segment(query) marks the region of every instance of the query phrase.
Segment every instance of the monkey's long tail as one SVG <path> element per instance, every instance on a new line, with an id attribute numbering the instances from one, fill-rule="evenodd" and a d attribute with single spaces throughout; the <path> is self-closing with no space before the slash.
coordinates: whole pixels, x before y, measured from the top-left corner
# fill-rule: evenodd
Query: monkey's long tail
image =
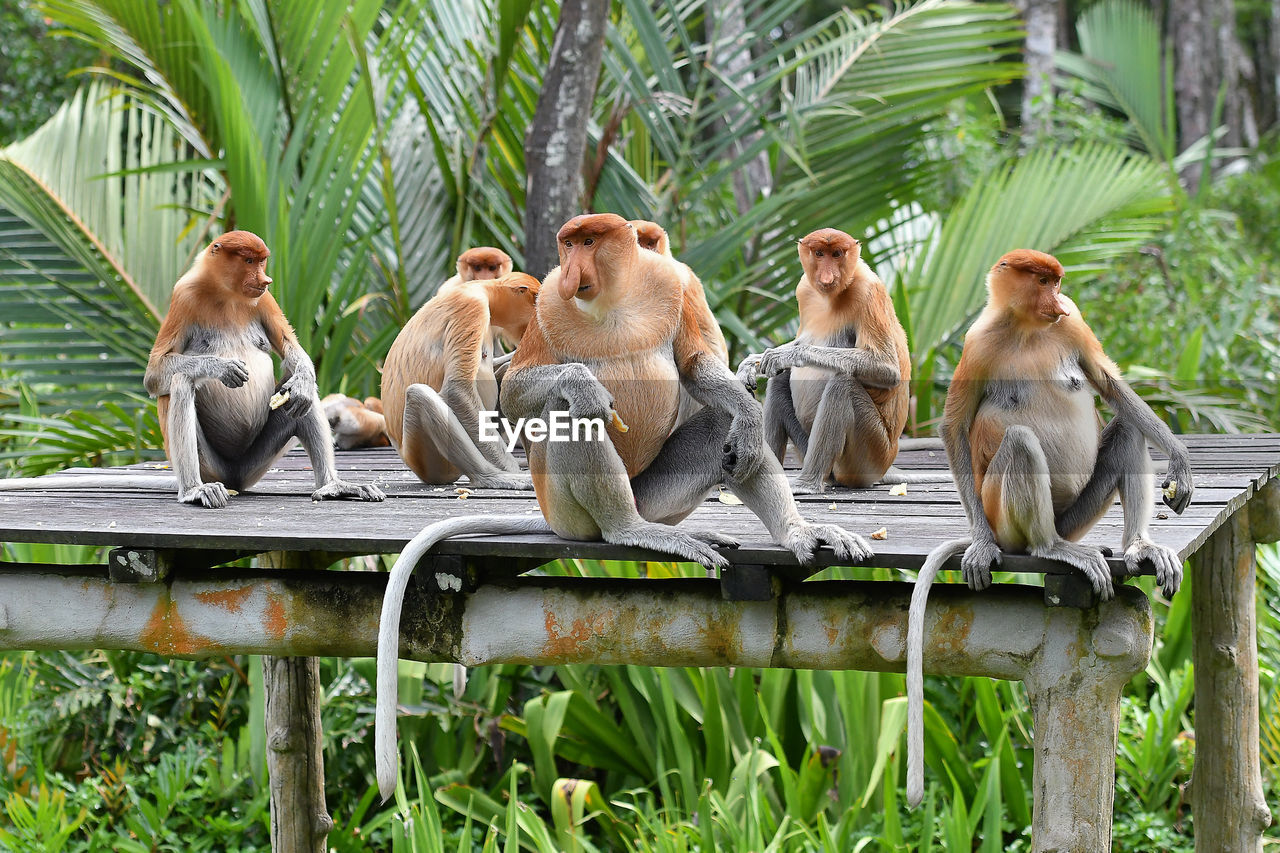
<path id="1" fill-rule="evenodd" d="M 923 684 L 922 659 L 925 609 L 930 589 L 942 565 L 953 556 L 962 555 L 973 540 L 966 538 L 947 542 L 934 549 L 927 557 L 917 576 L 910 603 L 907 638 L 907 659 L 906 682 L 908 703 L 907 770 L 907 801 L 912 809 L 921 802 L 924 793 L 923 770 Z"/>
<path id="2" fill-rule="evenodd" d="M 397 679 L 397 665 L 399 648 L 399 629 L 403 598 L 408 581 L 416 564 L 437 543 L 450 537 L 473 534 L 488 534 L 492 535 L 551 532 L 549 525 L 541 518 L 500 518 L 478 515 L 454 518 L 428 525 L 407 544 L 390 571 L 379 623 L 376 667 L 377 673 L 375 717 L 375 758 L 377 783 L 384 802 L 394 793 L 397 779 L 398 752 L 396 743 Z"/>
<path id="3" fill-rule="evenodd" d="M 94 489 L 100 488 L 121 489 L 135 489 L 175 491 L 179 488 L 176 476 L 135 474 L 69 474 L 65 476 L 50 476 L 31 478 L 16 478 L 0 479 L 0 491 Z"/>

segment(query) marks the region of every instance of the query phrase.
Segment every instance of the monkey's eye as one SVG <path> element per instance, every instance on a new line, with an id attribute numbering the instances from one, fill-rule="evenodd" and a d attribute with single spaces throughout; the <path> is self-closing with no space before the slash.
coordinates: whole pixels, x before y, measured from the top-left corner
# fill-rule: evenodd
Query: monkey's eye
<path id="1" fill-rule="evenodd" d="M 839 250 L 835 250 L 837 251 L 833 251 L 832 256 L 837 259 L 841 257 L 843 253 Z"/>
<path id="2" fill-rule="evenodd" d="M 564 244 L 566 248 L 572 248 L 573 244 L 571 240 L 565 240 Z"/>
<path id="3" fill-rule="evenodd" d="M 594 242 L 594 238 L 586 238 L 583 242 L 583 246 L 591 246 Z"/>
<path id="4" fill-rule="evenodd" d="M 824 252 L 819 250 L 814 252 L 815 257 L 819 257 L 820 258 L 824 256 Z"/>
<path id="5" fill-rule="evenodd" d="M 1040 283 L 1046 285 L 1050 283 L 1050 279 L 1046 276 L 1042 276 L 1038 279 Z"/>
<path id="6" fill-rule="evenodd" d="M 252 265 L 255 264 L 255 259 L 251 258 L 245 258 L 245 260 L 248 265 Z"/>

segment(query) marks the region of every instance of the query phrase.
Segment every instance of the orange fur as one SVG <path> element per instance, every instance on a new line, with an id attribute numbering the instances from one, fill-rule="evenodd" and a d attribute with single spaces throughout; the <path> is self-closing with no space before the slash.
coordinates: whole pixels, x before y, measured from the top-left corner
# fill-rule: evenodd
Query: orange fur
<path id="1" fill-rule="evenodd" d="M 231 231 L 220 236 L 198 255 L 191 269 L 175 283 L 168 309 L 149 355 L 147 370 L 148 384 L 158 374 L 161 361 L 165 356 L 182 352 L 188 332 L 194 327 L 240 332 L 254 323 L 260 323 L 273 350 L 282 358 L 288 349 L 299 346 L 295 333 L 267 288 L 273 282 L 264 270 L 270 251 L 258 236 L 246 231 Z M 168 420 L 169 394 L 157 394 L 157 408 L 165 450 L 169 452 Z M 157 389 L 149 385 L 147 389 L 154 394 Z"/>
<path id="2" fill-rule="evenodd" d="M 406 463 L 426 483 L 450 483 L 461 474 L 432 444 L 408 446 L 402 441 L 406 391 L 411 384 L 423 383 L 438 391 L 451 384 L 474 387 L 484 408 L 496 409 L 497 385 L 492 366 L 491 328 L 498 328 L 517 340 L 534 314 L 534 302 L 540 289 L 537 280 L 523 273 L 508 273 L 496 279 L 481 279 L 445 286 L 412 317 L 394 341 L 384 362 L 381 399 L 388 435 Z"/>
<path id="3" fill-rule="evenodd" d="M 845 232 L 829 228 L 813 232 L 799 241 L 798 252 L 805 271 L 796 289 L 800 320 L 800 337 L 818 346 L 846 346 L 852 332 L 855 346 L 897 366 L 900 381 L 891 388 L 864 386 L 879 415 L 884 430 L 857 436 L 858 440 L 847 440 L 833 467 L 833 477 L 840 485 L 866 487 L 881 477 L 896 457 L 899 438 L 907 422 L 910 399 L 910 359 L 907 339 L 885 285 L 860 257 L 860 243 Z M 819 397 L 796 399 L 796 412 L 806 430 L 812 428 Z M 793 394 L 802 381 L 831 374 L 821 368 L 805 367 L 792 369 Z"/>
<path id="4" fill-rule="evenodd" d="M 1060 294 L 1062 267 L 1052 256 L 1028 249 L 1006 254 L 988 273 L 989 303 L 966 334 L 962 355 L 955 371 L 944 408 L 943 429 L 968 436 L 975 484 L 992 527 L 998 534 L 1006 521 L 999 517 L 999 489 L 984 486 L 985 475 L 1009 425 L 998 408 L 983 406 L 984 396 L 991 383 L 1006 380 L 1020 383 L 1042 401 L 1043 420 L 1062 436 L 1081 442 L 1069 455 L 1096 453 L 1101 421 L 1091 404 L 1085 409 L 1073 404 L 1058 387 L 1064 365 L 1078 364 L 1088 382 L 1105 397 L 1109 383 L 1119 381 L 1119 373 L 1072 301 Z M 1054 503 L 1057 511 L 1073 499 L 1080 485 L 1054 476 Z M 1045 448 L 1052 472 L 1061 449 L 1052 446 Z M 1069 466 L 1079 472 L 1093 469 L 1075 457 Z M 1052 320 L 1046 316 L 1045 309 L 1068 312 Z"/>

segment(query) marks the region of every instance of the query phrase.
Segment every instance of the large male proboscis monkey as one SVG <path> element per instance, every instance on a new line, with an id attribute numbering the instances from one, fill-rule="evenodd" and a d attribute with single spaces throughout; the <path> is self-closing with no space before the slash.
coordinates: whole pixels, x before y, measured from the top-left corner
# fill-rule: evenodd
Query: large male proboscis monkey
<path id="1" fill-rule="evenodd" d="M 605 440 L 524 441 L 543 519 L 466 517 L 429 525 L 408 545 L 391 570 L 381 616 L 377 664 L 376 759 L 378 784 L 385 798 L 395 789 L 397 752 L 395 741 L 396 671 L 401 600 L 414 564 L 439 540 L 459 534 L 552 532 L 571 540 L 598 540 L 662 551 L 710 566 L 724 567 L 728 561 L 712 547 L 737 544 L 719 533 L 690 533 L 671 527 L 692 512 L 719 483 L 725 482 L 762 521 L 774 540 L 809 564 L 819 544 L 829 544 L 840 561 L 861 562 L 873 554 L 866 540 L 837 526 L 807 523 L 800 517 L 779 462 L 764 450 L 761 406 L 709 348 L 698 326 L 680 266 L 670 258 L 639 248 L 634 229 L 618 215 L 602 214 L 573 217 L 557 234 L 560 264 L 544 281 L 535 317 L 524 334 L 500 393 L 506 416 L 550 419 L 557 413 L 608 424 Z M 687 389 L 705 407 L 674 432 L 680 386 Z"/>
<path id="2" fill-rule="evenodd" d="M 334 446 L 340 450 L 385 447 L 390 445 L 386 430 L 385 419 L 380 399 L 367 396 L 363 401 L 340 393 L 331 393 L 320 400 L 333 437 Z"/>
<path id="3" fill-rule="evenodd" d="M 709 305 L 702 282 L 692 269 L 682 262 L 677 261 L 684 274 L 683 282 L 690 308 L 709 351 L 727 365 L 729 361 L 727 344 L 722 331 Z M 629 223 L 635 231 L 638 242 L 641 248 L 675 260 L 670 248 L 669 236 L 662 226 L 650 220 L 631 220 Z M 676 426 L 681 425 L 702 407 L 683 387 L 680 392 L 679 407 Z"/>
<path id="4" fill-rule="evenodd" d="M 923 796 L 923 710 L 922 657 L 925 609 L 929 588 L 945 561 L 960 554 L 963 577 L 977 591 L 991 585 L 991 567 L 1006 551 L 1062 561 L 1082 571 L 1103 600 L 1115 595 L 1110 570 L 1100 550 L 1076 543 L 1107 512 L 1118 492 L 1123 508 L 1123 559 L 1130 574 L 1151 562 L 1164 593 L 1172 597 L 1181 582 L 1182 564 L 1175 551 L 1150 541 L 1147 530 L 1153 506 L 1153 473 L 1146 443 L 1148 439 L 1169 456 L 1163 501 L 1179 515 L 1188 506 L 1194 489 L 1188 449 L 1123 380 L 1073 302 L 1061 293 L 1063 267 L 1053 256 L 1028 249 L 1005 254 L 988 273 L 988 305 L 969 330 L 946 400 L 941 430 L 952 472 L 970 524 L 970 537 L 941 545 L 930 554 L 919 573 L 910 603 L 907 648 L 908 728 L 908 802 L 914 807 Z M 1095 406 L 1096 393 L 1115 414 L 1102 430 Z"/>
<path id="5" fill-rule="evenodd" d="M 824 492 L 828 477 L 846 487 L 865 488 L 876 482 L 935 482 L 949 480 L 945 475 L 901 471 L 892 466 L 909 409 L 910 360 L 907 339 L 885 285 L 860 257 L 860 242 L 841 230 L 826 228 L 811 232 L 798 242 L 799 257 L 804 271 L 796 290 L 801 327 L 794 341 L 745 358 L 738 368 L 738 378 L 754 391 L 758 375 L 770 377 L 765 396 L 765 439 L 771 450 L 782 460 L 789 439 L 803 457 L 803 467 L 792 489 L 799 494 Z"/>
<path id="6" fill-rule="evenodd" d="M 383 500 L 385 496 L 377 486 L 351 484 L 338 479 L 329 425 L 319 401 L 313 364 L 268 289 L 273 280 L 264 272 L 269 250 L 259 237 L 247 231 L 231 231 L 217 238 L 197 256 L 191 268 L 176 283 L 144 375 L 144 387 L 157 398 L 158 416 L 166 451 L 176 477 L 97 475 L 5 481 L 1 488 L 68 488 L 91 487 L 176 489 L 179 502 L 214 508 L 226 506 L 230 490 L 244 491 L 260 480 L 296 436 L 302 442 L 313 467 L 316 487 L 311 499 Z M 276 382 L 271 352 L 281 357 L 281 380 Z"/>
<path id="7" fill-rule="evenodd" d="M 530 489 L 533 483 L 504 445 L 502 430 L 496 440 L 483 441 L 480 437 L 480 420 L 484 412 L 496 412 L 498 395 L 491 330 L 496 328 L 517 341 L 532 318 L 540 283 L 525 273 L 511 272 L 494 279 L 478 279 L 447 284 L 410 319 L 390 347 L 383 366 L 381 391 L 387 434 L 404 461 L 424 483 L 435 484 L 453 483 L 464 472 L 475 487 Z"/>

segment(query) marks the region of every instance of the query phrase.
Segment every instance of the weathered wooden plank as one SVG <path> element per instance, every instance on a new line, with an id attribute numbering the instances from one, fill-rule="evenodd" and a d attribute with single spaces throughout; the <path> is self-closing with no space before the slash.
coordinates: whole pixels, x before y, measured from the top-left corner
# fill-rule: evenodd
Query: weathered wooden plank
<path id="1" fill-rule="evenodd" d="M 339 454 L 340 467 L 347 478 L 378 482 L 391 495 L 384 504 L 314 503 L 306 499 L 311 489 L 309 461 L 299 450 L 285 455 L 269 475 L 250 492 L 237 496 L 227 509 L 215 511 L 179 505 L 168 491 L 94 489 L 0 493 L 0 540 L 160 548 L 397 553 L 424 524 L 462 514 L 536 515 L 536 502 L 530 492 L 479 490 L 460 501 L 453 486 L 421 485 L 389 448 Z M 876 543 L 876 565 L 914 569 L 935 545 L 968 532 L 963 511 L 952 484 L 909 485 L 907 495 L 892 496 L 885 485 L 863 490 L 833 488 L 825 494 L 799 498 L 803 513 L 812 520 L 838 523 L 866 536 L 884 526 L 890 538 Z M 1152 536 L 1186 556 L 1195 550 L 1266 481 L 1280 472 L 1280 436 L 1188 436 L 1198 483 L 1195 501 L 1183 516 L 1153 517 Z M 668 556 L 598 543 L 565 542 L 549 535 L 501 538 L 489 537 L 443 543 L 438 552 L 462 555 L 550 560 L 558 558 L 667 560 Z M 742 539 L 742 548 L 728 555 L 733 563 L 795 567 L 795 557 L 768 542 L 762 524 L 744 507 L 721 504 L 714 495 L 684 522 L 685 527 L 719 530 Z M 1122 516 L 1117 503 L 1084 541 L 1119 550 Z M 903 464 L 938 470 L 946 467 L 941 451 L 917 450 L 903 453 Z M 1006 569 L 1041 572 L 1056 565 L 1010 555 Z M 119 471 L 167 473 L 153 463 L 142 463 Z M 817 566 L 831 565 L 835 557 L 828 550 L 819 554 Z M 1152 516 L 1164 510 L 1157 499 Z"/>

